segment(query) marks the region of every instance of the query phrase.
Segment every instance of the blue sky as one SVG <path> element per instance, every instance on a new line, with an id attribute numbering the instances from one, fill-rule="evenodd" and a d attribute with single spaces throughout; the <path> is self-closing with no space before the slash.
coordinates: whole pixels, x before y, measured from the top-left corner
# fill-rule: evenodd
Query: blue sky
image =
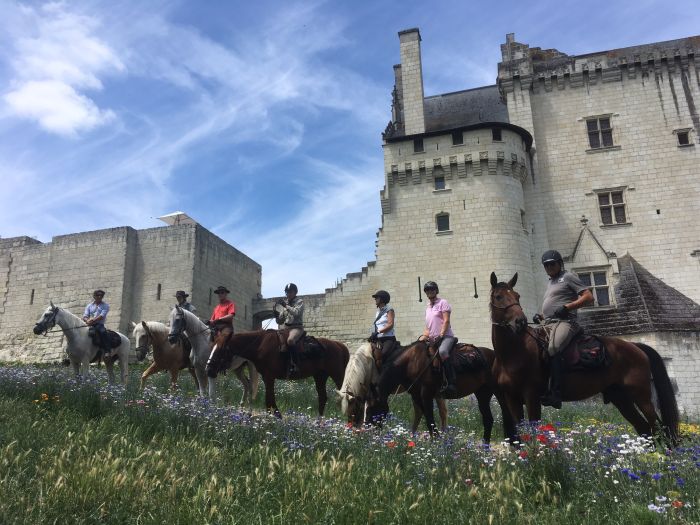
<path id="1" fill-rule="evenodd" d="M 144 229 L 162 224 L 154 218 L 180 209 L 263 265 L 263 295 L 280 295 L 285 282 L 296 281 L 302 293 L 318 293 L 374 258 L 374 237 L 381 220 L 378 193 L 383 185 L 381 134 L 389 119 L 394 64 L 399 62 L 398 30 L 420 27 L 426 96 L 494 83 L 504 34 L 514 32 L 518 42 L 578 54 L 700 34 L 698 0 L 617 2 L 567 2 L 365 1 L 343 2 L 246 1 L 18 2 L 0 0 L 0 236 L 30 235 L 47 242 L 55 235 L 126 225 Z"/>

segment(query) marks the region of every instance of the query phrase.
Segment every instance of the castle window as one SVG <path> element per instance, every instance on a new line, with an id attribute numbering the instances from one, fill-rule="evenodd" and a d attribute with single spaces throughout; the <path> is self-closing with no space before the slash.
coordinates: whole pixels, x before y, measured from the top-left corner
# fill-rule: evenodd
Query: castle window
<path id="1" fill-rule="evenodd" d="M 613 147 L 613 140 L 611 122 L 610 116 L 605 116 L 586 119 L 586 123 L 589 140 L 590 149 L 597 149 Z"/>
<path id="2" fill-rule="evenodd" d="M 414 149 L 414 153 L 417 153 L 424 152 L 424 147 L 423 140 L 422 138 L 420 139 L 414 139 L 414 145 L 413 143 Z"/>
<path id="3" fill-rule="evenodd" d="M 502 132 L 501 128 L 492 128 L 492 141 L 497 142 L 503 141 L 502 140 Z"/>
<path id="4" fill-rule="evenodd" d="M 449 214 L 445 213 L 441 213 L 436 216 L 436 228 L 437 232 L 445 232 L 450 230 Z"/>
<path id="5" fill-rule="evenodd" d="M 33 305 L 34 301 L 35 291 L 35 289 L 33 289 L 31 290 L 30 301 L 29 305 Z"/>
<path id="6" fill-rule="evenodd" d="M 162 287 L 160 283 L 157 286 L 157 300 L 161 300 L 161 295 Z"/>
<path id="7" fill-rule="evenodd" d="M 597 194 L 602 224 L 606 225 L 627 224 L 626 204 L 624 198 L 624 192 L 622 189 L 613 191 L 598 191 Z"/>
<path id="8" fill-rule="evenodd" d="M 442 190 L 446 189 L 445 177 L 443 176 L 438 176 L 434 178 L 434 189 L 437 190 Z"/>
<path id="9" fill-rule="evenodd" d="M 211 305 L 212 303 L 212 299 L 213 289 L 211 288 L 209 288 L 208 303 L 208 305 Z"/>
<path id="10" fill-rule="evenodd" d="M 461 131 L 454 131 L 456 132 L 452 132 L 452 145 L 462 145 L 463 143 L 463 132 Z"/>
<path id="11" fill-rule="evenodd" d="M 580 279 L 591 291 L 595 300 L 595 306 L 610 306 L 610 294 L 606 271 L 575 270 Z"/>
<path id="12" fill-rule="evenodd" d="M 694 145 L 691 140 L 691 134 L 692 128 L 682 129 L 674 130 L 674 134 L 676 135 L 677 141 L 677 145 L 680 147 L 685 147 Z"/>

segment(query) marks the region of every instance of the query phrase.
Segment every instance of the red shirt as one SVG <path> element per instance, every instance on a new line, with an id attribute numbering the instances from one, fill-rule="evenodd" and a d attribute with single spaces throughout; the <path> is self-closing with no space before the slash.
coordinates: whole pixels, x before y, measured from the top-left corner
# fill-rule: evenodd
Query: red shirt
<path id="1" fill-rule="evenodd" d="M 227 299 L 226 301 L 215 306 L 210 320 L 213 322 L 221 318 L 231 314 L 235 314 L 235 306 L 233 302 Z"/>

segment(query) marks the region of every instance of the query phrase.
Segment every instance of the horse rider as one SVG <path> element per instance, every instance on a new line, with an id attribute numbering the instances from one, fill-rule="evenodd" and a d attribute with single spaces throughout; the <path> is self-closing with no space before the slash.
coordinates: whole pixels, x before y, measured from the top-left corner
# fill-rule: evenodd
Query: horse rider
<path id="1" fill-rule="evenodd" d="M 296 372 L 298 355 L 297 356 L 298 343 L 304 333 L 303 322 L 303 317 L 304 307 L 303 300 L 297 296 L 298 290 L 297 285 L 293 283 L 288 283 L 284 289 L 286 298 L 277 300 L 276 306 L 279 305 L 283 308 L 277 315 L 277 323 L 282 327 L 289 330 L 286 345 L 283 345 L 282 351 L 288 351 L 290 356 L 290 366 L 289 370 L 290 374 Z"/>
<path id="2" fill-rule="evenodd" d="M 86 306 L 82 319 L 88 326 L 92 328 L 97 335 L 99 346 L 103 353 L 103 358 L 107 358 L 111 357 L 111 350 L 108 343 L 105 325 L 106 318 L 110 308 L 108 304 L 103 301 L 105 293 L 102 289 L 98 289 L 93 292 L 93 301 Z"/>
<path id="3" fill-rule="evenodd" d="M 209 320 L 206 324 L 211 327 L 212 336 L 212 340 L 221 329 L 229 327 L 233 333 L 233 321 L 235 314 L 235 304 L 227 298 L 230 291 L 224 286 L 221 285 L 213 292 L 218 295 L 219 302 L 215 307 Z"/>
<path id="4" fill-rule="evenodd" d="M 453 366 L 449 359 L 451 350 L 456 341 L 450 324 L 451 306 L 447 301 L 438 297 L 439 287 L 435 281 L 427 281 L 424 286 L 424 292 L 429 300 L 426 310 L 424 333 L 420 336 L 419 341 L 429 341 L 433 347 L 438 349 L 447 383 L 441 390 L 441 394 L 452 395 L 456 393 L 456 374 Z"/>
<path id="5" fill-rule="evenodd" d="M 390 294 L 384 290 L 379 290 L 371 296 L 374 298 L 377 309 L 375 319 L 373 323 L 373 331 L 368 341 L 378 344 L 381 350 L 382 364 L 386 363 L 385 359 L 391 351 L 396 341 L 394 329 L 395 317 L 395 312 L 393 308 L 390 304 Z"/>
<path id="6" fill-rule="evenodd" d="M 178 290 L 175 295 L 179 307 L 183 308 L 187 310 L 192 313 L 196 313 L 196 308 L 186 299 L 190 296 L 186 292 L 182 290 Z"/>
<path id="7" fill-rule="evenodd" d="M 550 379 L 547 393 L 541 399 L 541 403 L 546 406 L 551 406 L 558 409 L 562 407 L 561 390 L 562 360 L 561 352 L 582 330 L 576 320 L 576 310 L 587 305 L 593 304 L 594 300 L 592 293 L 580 279 L 574 274 L 565 270 L 561 254 L 555 250 L 548 250 L 542 256 L 542 262 L 545 271 L 549 277 L 549 282 L 544 295 L 542 313 L 535 314 L 532 321 L 537 324 L 544 324 L 549 334 L 548 352 L 549 356 Z"/>

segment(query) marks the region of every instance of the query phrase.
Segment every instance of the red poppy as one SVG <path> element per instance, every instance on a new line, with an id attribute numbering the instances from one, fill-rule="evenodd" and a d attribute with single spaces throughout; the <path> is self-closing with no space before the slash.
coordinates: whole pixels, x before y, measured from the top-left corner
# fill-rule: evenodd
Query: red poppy
<path id="1" fill-rule="evenodd" d="M 680 508 L 684 505 L 682 501 L 678 500 L 674 500 L 671 504 L 674 508 Z"/>
<path id="2" fill-rule="evenodd" d="M 409 441 L 407 445 L 410 448 L 415 447 L 415 442 L 411 441 Z"/>
<path id="3" fill-rule="evenodd" d="M 521 439 L 523 442 L 527 442 L 531 441 L 532 438 L 531 435 L 527 434 L 523 434 L 521 437 Z"/>
<path id="4" fill-rule="evenodd" d="M 528 456 L 528 452 L 524 450 L 519 453 L 519 457 L 522 459 L 526 459 Z"/>
<path id="5" fill-rule="evenodd" d="M 548 442 L 548 441 L 547 437 L 541 434 L 538 434 L 536 437 L 537 441 L 538 441 L 543 444 L 547 444 Z"/>
<path id="6" fill-rule="evenodd" d="M 394 448 L 396 446 L 396 442 L 394 441 L 390 441 L 386 443 L 389 448 Z"/>
<path id="7" fill-rule="evenodd" d="M 556 428 L 551 424 L 547 424 L 543 425 L 540 425 L 538 428 L 539 431 L 544 432 L 556 432 Z"/>

